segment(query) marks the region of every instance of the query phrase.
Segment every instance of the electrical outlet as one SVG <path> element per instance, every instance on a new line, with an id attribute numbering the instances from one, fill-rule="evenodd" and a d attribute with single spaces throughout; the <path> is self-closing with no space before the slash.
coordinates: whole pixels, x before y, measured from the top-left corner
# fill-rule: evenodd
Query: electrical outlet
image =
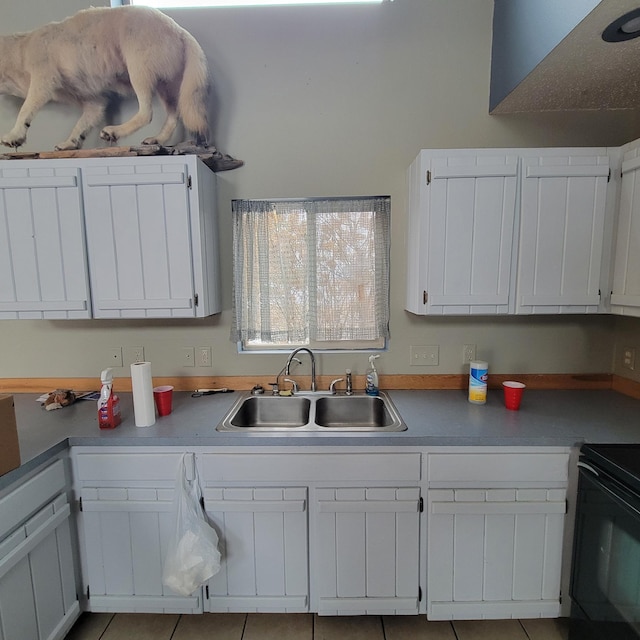
<path id="1" fill-rule="evenodd" d="M 623 359 L 622 366 L 627 369 L 631 370 L 635 370 L 635 349 L 631 347 L 625 347 L 623 350 Z"/>
<path id="2" fill-rule="evenodd" d="M 212 353 L 211 347 L 198 347 L 197 354 L 197 365 L 200 367 L 212 367 L 211 353 Z"/>
<path id="3" fill-rule="evenodd" d="M 439 345 L 428 345 L 426 346 L 410 346 L 410 365 L 415 366 L 435 366 L 439 364 Z"/>
<path id="4" fill-rule="evenodd" d="M 195 367 L 195 347 L 182 347 L 182 367 Z"/>
<path id="5" fill-rule="evenodd" d="M 124 362 L 128 364 L 136 363 L 145 361 L 144 354 L 144 347 L 140 346 L 132 346 L 124 348 Z"/>
<path id="6" fill-rule="evenodd" d="M 464 364 L 468 364 L 476 359 L 476 344 L 463 344 L 462 363 Z"/>
<path id="7" fill-rule="evenodd" d="M 115 367 L 123 367 L 123 360 L 122 347 L 115 347 L 109 349 L 108 353 L 109 355 L 108 360 L 110 364 L 108 366 Z"/>

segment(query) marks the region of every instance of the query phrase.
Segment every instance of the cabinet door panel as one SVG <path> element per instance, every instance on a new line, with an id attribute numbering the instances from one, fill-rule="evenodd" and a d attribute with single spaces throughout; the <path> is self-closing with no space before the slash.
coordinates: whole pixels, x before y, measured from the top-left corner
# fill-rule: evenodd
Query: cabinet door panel
<path id="1" fill-rule="evenodd" d="M 307 489 L 295 487 L 287 488 L 273 487 L 261 488 L 243 487 L 235 488 L 205 487 L 203 493 L 208 516 L 218 532 L 222 555 L 221 571 L 208 581 L 208 611 L 261 611 L 306 612 L 308 608 Z"/>
<path id="2" fill-rule="evenodd" d="M 453 573 L 454 577 L 453 592 L 454 601 L 473 601 L 482 600 L 483 591 L 484 539 L 484 517 L 480 515 L 468 515 L 462 514 L 457 516 L 455 520 L 454 557 Z"/>
<path id="3" fill-rule="evenodd" d="M 157 562 L 157 558 L 164 558 L 160 534 L 161 528 L 160 517 L 166 514 L 154 512 L 145 512 L 141 513 L 131 513 L 130 518 L 131 552 L 133 583 L 133 592 L 159 596 L 163 594 L 162 575 L 162 564 Z M 170 531 L 170 523 L 171 515 L 167 513 L 167 523 L 163 530 Z"/>
<path id="4" fill-rule="evenodd" d="M 318 593 L 317 612 L 324 615 L 343 615 L 381 612 L 402 614 L 417 613 L 419 525 L 418 500 L 420 491 L 416 488 L 347 488 L 341 489 L 318 489 L 316 493 L 315 570 L 314 575 Z"/>
<path id="5" fill-rule="evenodd" d="M 432 166 L 431 225 L 429 241 L 429 274 L 428 293 L 431 306 L 508 305 L 509 280 L 514 217 L 515 213 L 516 158 L 500 158 L 490 165 L 485 158 L 469 157 L 463 171 L 453 172 L 446 165 L 447 160 L 434 159 Z M 455 169 L 463 168 L 456 164 Z"/>
<path id="6" fill-rule="evenodd" d="M 366 521 L 364 513 L 335 513 L 336 558 L 337 576 L 336 594 L 338 598 L 360 597 L 367 593 L 366 573 L 368 550 L 364 543 L 366 539 Z"/>
<path id="7" fill-rule="evenodd" d="M 37 621 L 35 614 L 35 603 L 31 580 L 31 575 L 28 557 L 25 557 L 0 579 L 0 624 L 2 631 L 2 637 L 7 640 L 16 639 L 35 640 L 39 638 L 38 634 Z"/>
<path id="8" fill-rule="evenodd" d="M 15 169 L 15 164 L 0 163 L 0 319 L 24 318 L 45 319 L 88 318 L 90 314 L 88 278 L 80 187 L 77 168 L 63 167 L 34 167 L 27 164 L 20 169 Z"/>
<path id="9" fill-rule="evenodd" d="M 433 619 L 467 619 L 477 617 L 557 616 L 559 611 L 560 574 L 565 504 L 563 490 L 483 491 L 485 490 L 430 490 L 429 502 L 427 615 Z"/>
<path id="10" fill-rule="evenodd" d="M 0 638 L 24 638 L 30 640 L 62 640 L 80 613 L 80 609 L 76 594 L 76 584 L 69 523 L 70 511 L 65 495 L 61 494 L 16 529 L 0 546 Z M 42 479 L 42 473 L 31 480 Z"/>
<path id="11" fill-rule="evenodd" d="M 60 566 L 57 548 L 56 533 L 52 532 L 30 554 L 30 559 L 33 587 L 36 604 L 36 614 L 41 638 L 49 638 L 60 621 L 64 618 L 65 612 L 62 592 L 60 588 Z"/>
<path id="12" fill-rule="evenodd" d="M 396 546 L 396 515 L 392 513 L 372 513 L 367 516 L 365 537 L 366 541 L 366 592 L 371 597 L 384 597 L 389 593 L 396 591 L 396 580 L 399 573 L 396 569 L 396 557 L 387 552 L 390 545 Z M 397 529 L 403 529 L 400 525 Z"/>
<path id="13" fill-rule="evenodd" d="M 485 559 L 484 600 L 506 601 L 511 599 L 511 584 L 513 572 L 514 554 L 514 541 L 513 532 L 515 524 L 515 515 L 488 515 L 485 520 Z"/>
<path id="14" fill-rule="evenodd" d="M 285 530 L 284 513 L 254 513 L 256 576 L 256 592 L 269 596 L 275 596 L 285 592 L 285 569 L 286 565 L 285 558 L 285 550 L 286 540 L 282 539 L 282 544 L 274 544 L 274 533 Z"/>
<path id="15" fill-rule="evenodd" d="M 613 287 L 611 299 L 612 311 L 617 314 L 625 315 L 640 316 L 640 156 L 640 148 L 634 147 L 626 152 L 623 157 L 618 226 L 615 253 Z"/>
<path id="16" fill-rule="evenodd" d="M 565 155 L 523 157 L 523 168 L 517 313 L 597 312 L 600 301 L 600 281 L 604 235 L 606 196 L 609 168 L 609 156 Z"/>
<path id="17" fill-rule="evenodd" d="M 165 166 L 159 161 L 156 166 L 143 165 L 93 166 L 83 170 L 91 280 L 94 293 L 94 317 L 191 317 L 195 315 L 190 218 L 186 166 Z"/>
<path id="18" fill-rule="evenodd" d="M 178 595 L 162 584 L 162 569 L 174 524 L 172 492 L 151 487 L 82 487 L 83 510 L 81 515 L 86 567 L 84 573 L 85 585 L 89 587 L 90 596 L 88 603 L 91 611 L 179 613 L 195 613 L 203 611 L 200 590 L 196 590 L 190 597 Z"/>
<path id="19" fill-rule="evenodd" d="M 418 296 L 408 290 L 407 308 L 415 313 L 462 315 L 507 313 L 509 304 L 513 233 L 516 209 L 516 192 L 518 165 L 518 157 L 499 150 L 486 151 L 462 150 L 441 152 L 423 151 L 416 162 L 421 170 L 412 170 L 413 179 L 421 181 L 419 193 L 412 192 L 409 230 L 412 234 L 419 233 L 419 244 L 412 238 L 408 244 L 412 251 L 421 253 L 420 257 L 409 255 L 410 268 L 424 269 L 425 273 L 417 277 L 410 275 L 411 287 L 422 286 L 426 295 L 422 305 L 416 302 Z"/>

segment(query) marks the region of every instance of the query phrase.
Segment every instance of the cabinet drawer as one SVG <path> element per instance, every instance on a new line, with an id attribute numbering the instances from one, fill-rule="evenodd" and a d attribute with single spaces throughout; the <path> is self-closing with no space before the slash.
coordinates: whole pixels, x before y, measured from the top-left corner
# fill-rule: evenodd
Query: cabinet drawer
<path id="1" fill-rule="evenodd" d="M 65 489 L 65 481 L 64 464 L 62 460 L 58 460 L 27 481 L 13 491 L 9 493 L 0 500 L 0 540 L 4 537 L 7 533 L 36 510 Z"/>
<path id="2" fill-rule="evenodd" d="M 491 453 L 439 453 L 429 454 L 427 460 L 427 476 L 430 483 L 444 484 L 448 486 L 475 485 L 489 486 L 504 483 L 566 483 L 568 478 L 568 454 L 563 452 L 553 453 L 508 453 L 493 452 Z"/>
<path id="3" fill-rule="evenodd" d="M 401 481 L 416 481 L 420 479 L 421 453 L 347 453 L 245 454 L 204 454 L 200 460 L 203 481 L 264 481 L 268 482 L 289 481 Z"/>
<path id="4" fill-rule="evenodd" d="M 96 453 L 81 453 L 76 456 L 76 472 L 79 481 L 116 481 L 120 483 L 127 481 L 143 481 L 147 480 L 175 482 L 182 452 L 173 452 L 169 453 L 108 453 L 104 454 Z"/>

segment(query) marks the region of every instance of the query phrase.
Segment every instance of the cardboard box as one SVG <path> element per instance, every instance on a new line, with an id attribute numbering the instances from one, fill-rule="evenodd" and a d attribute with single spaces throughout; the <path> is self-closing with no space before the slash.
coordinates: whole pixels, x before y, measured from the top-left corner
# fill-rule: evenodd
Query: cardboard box
<path id="1" fill-rule="evenodd" d="M 20 466 L 20 455 L 14 404 L 13 395 L 0 394 L 0 475 L 12 470 Z"/>

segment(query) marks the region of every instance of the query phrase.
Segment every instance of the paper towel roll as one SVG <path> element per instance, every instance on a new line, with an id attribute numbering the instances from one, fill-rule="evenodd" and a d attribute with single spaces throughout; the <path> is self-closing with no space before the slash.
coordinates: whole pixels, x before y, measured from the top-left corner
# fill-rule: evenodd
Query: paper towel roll
<path id="1" fill-rule="evenodd" d="M 150 362 L 139 362 L 131 364 L 131 375 L 135 422 L 137 427 L 145 427 L 155 424 L 155 409 L 153 393 L 153 387 Z"/>

